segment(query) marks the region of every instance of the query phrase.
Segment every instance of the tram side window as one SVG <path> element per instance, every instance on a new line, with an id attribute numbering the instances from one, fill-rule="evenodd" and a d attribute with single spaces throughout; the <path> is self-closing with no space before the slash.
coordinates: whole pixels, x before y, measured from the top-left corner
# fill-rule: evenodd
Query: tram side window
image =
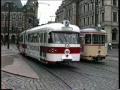
<path id="1" fill-rule="evenodd" d="M 43 33 L 41 33 L 40 36 L 40 42 L 43 43 Z"/>
<path id="2" fill-rule="evenodd" d="M 85 37 L 85 44 L 91 44 L 91 35 L 90 34 L 86 34 Z"/>
<path id="3" fill-rule="evenodd" d="M 31 36 L 30 42 L 33 42 L 33 35 L 31 33 L 30 37 Z"/>
<path id="4" fill-rule="evenodd" d="M 36 39 L 38 43 L 39 41 L 39 35 L 38 33 L 36 38 L 38 39 Z"/>
<path id="5" fill-rule="evenodd" d="M 28 34 L 28 42 L 30 42 L 30 34 Z"/>
<path id="6" fill-rule="evenodd" d="M 82 36 L 80 36 L 80 41 L 79 39 L 80 44 L 83 44 L 84 42 L 84 37 Z"/>
<path id="7" fill-rule="evenodd" d="M 20 42 L 23 42 L 23 36 L 21 34 L 20 38 Z"/>
<path id="8" fill-rule="evenodd" d="M 37 43 L 37 34 L 34 33 L 33 38 L 33 42 L 36 43 Z"/>
<path id="9" fill-rule="evenodd" d="M 47 33 L 44 33 L 44 43 L 46 43 L 47 35 Z"/>
<path id="10" fill-rule="evenodd" d="M 48 42 L 48 43 L 52 43 L 53 42 L 51 33 L 49 33 Z"/>

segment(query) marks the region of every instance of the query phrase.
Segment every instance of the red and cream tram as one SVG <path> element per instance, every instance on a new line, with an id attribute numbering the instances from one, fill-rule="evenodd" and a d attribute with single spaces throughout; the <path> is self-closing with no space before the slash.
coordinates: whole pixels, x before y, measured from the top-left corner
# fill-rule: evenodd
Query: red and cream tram
<path id="1" fill-rule="evenodd" d="M 53 64 L 59 62 L 75 62 L 80 61 L 80 46 L 79 37 L 80 29 L 76 25 L 72 25 L 68 23 L 68 21 L 63 22 L 65 23 L 52 23 L 36 27 L 30 29 L 22 32 L 20 35 L 19 48 L 20 53 L 25 55 L 28 56 L 35 58 L 44 63 L 49 64 Z"/>
<path id="2" fill-rule="evenodd" d="M 107 34 L 104 30 L 98 31 L 96 29 L 92 28 L 87 28 L 85 29 L 81 29 L 80 34 L 81 41 L 80 39 L 81 43 L 80 42 L 81 46 L 81 59 L 86 60 L 94 61 L 99 60 L 105 59 L 105 58 L 107 55 Z"/>

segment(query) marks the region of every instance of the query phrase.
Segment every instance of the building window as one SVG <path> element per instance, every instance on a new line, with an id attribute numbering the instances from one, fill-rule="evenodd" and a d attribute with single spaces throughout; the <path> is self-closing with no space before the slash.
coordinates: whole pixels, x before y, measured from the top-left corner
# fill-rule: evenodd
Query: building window
<path id="1" fill-rule="evenodd" d="M 80 19 L 80 27 L 82 24 L 82 19 Z"/>
<path id="2" fill-rule="evenodd" d="M 104 13 L 102 13 L 102 22 L 104 22 Z"/>
<path id="3" fill-rule="evenodd" d="M 92 2 L 92 11 L 94 8 L 94 4 Z"/>
<path id="4" fill-rule="evenodd" d="M 94 22 L 94 17 L 92 15 L 92 25 Z"/>
<path id="5" fill-rule="evenodd" d="M 102 6 L 104 6 L 104 0 L 102 0 Z"/>
<path id="6" fill-rule="evenodd" d="M 113 22 L 117 22 L 117 12 L 113 12 Z"/>
<path id="7" fill-rule="evenodd" d="M 112 40 L 117 40 L 117 29 L 115 27 L 112 31 Z"/>
<path id="8" fill-rule="evenodd" d="M 113 0 L 113 6 L 117 6 L 117 0 Z"/>
<path id="9" fill-rule="evenodd" d="M 85 17 L 84 19 L 84 27 L 85 25 Z"/>
<path id="10" fill-rule="evenodd" d="M 84 6 L 84 14 L 85 12 L 85 4 Z"/>
<path id="11" fill-rule="evenodd" d="M 88 19 L 88 23 L 87 23 L 89 26 L 89 17 L 86 19 Z"/>
<path id="12" fill-rule="evenodd" d="M 87 6 L 88 8 L 88 12 L 89 10 L 89 4 Z"/>

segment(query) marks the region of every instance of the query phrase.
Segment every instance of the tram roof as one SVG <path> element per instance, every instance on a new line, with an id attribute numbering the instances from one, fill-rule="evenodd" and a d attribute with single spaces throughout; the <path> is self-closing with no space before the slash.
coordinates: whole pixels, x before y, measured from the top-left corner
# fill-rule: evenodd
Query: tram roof
<path id="1" fill-rule="evenodd" d="M 94 28 L 84 28 L 86 29 L 81 29 L 80 32 L 100 32 L 98 31 Z M 106 33 L 106 31 L 104 30 L 100 30 L 101 33 Z"/>
<path id="2" fill-rule="evenodd" d="M 41 31 L 42 29 L 46 30 L 45 29 L 48 31 L 62 31 L 62 27 L 65 27 L 64 24 L 60 23 L 51 23 L 49 24 L 48 24 L 40 26 L 35 27 L 27 30 L 26 32 L 32 32 Z M 72 30 L 69 30 L 75 32 L 80 32 L 80 28 L 78 26 L 70 24 L 69 27 L 72 27 Z M 41 30 L 40 31 L 40 29 L 41 29 Z"/>

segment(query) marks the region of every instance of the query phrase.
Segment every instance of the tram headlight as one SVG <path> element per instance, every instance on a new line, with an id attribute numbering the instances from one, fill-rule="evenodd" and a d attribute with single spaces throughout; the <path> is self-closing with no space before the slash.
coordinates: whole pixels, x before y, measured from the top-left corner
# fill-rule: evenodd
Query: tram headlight
<path id="1" fill-rule="evenodd" d="M 69 49 L 65 49 L 64 54 L 65 52 L 65 56 L 66 55 L 70 54 L 70 50 Z"/>

